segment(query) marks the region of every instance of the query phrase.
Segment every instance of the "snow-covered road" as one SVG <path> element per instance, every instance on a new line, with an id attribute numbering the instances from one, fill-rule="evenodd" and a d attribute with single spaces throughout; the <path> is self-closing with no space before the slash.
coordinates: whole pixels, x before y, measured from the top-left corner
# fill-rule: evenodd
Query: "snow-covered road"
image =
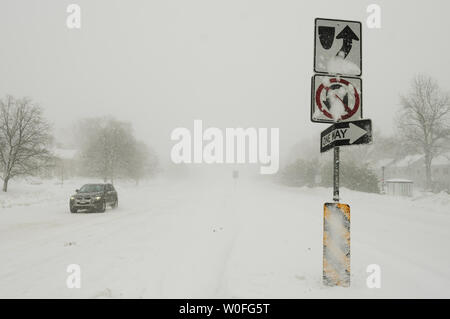
<path id="1" fill-rule="evenodd" d="M 450 297 L 450 201 L 448 195 L 438 194 L 422 198 L 404 199 L 342 190 L 343 200 L 351 205 L 352 288 L 326 288 L 321 285 L 322 263 L 322 231 L 323 203 L 331 197 L 330 189 L 289 188 L 267 182 L 259 182 L 242 179 L 235 184 L 231 178 L 211 178 L 192 181 L 155 180 L 139 186 L 117 183 L 120 204 L 118 209 L 94 214 L 70 214 L 67 207 L 69 194 L 81 185 L 81 181 L 68 183 L 62 187 L 51 184 L 16 187 L 12 184 L 10 194 L 0 194 L 0 297 L 125 298 L 207 298 L 232 297 L 243 298 L 374 297 Z M 381 265 L 381 289 L 369 289 L 366 285 L 366 267 L 371 264 Z M 70 289 L 66 287 L 67 267 L 70 263 L 81 266 L 81 289 Z"/>

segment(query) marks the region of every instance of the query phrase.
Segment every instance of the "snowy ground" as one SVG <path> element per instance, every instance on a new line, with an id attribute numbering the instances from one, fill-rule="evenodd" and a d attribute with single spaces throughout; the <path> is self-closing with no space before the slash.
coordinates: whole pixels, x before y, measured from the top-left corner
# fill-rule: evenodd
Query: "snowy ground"
<path id="1" fill-rule="evenodd" d="M 115 210 L 108 209 L 104 214 L 68 213 L 68 198 L 75 188 L 79 188 L 83 181 L 71 181 L 62 186 L 49 182 L 39 185 L 11 182 L 9 193 L 0 195 L 0 297 L 119 298 L 217 298 L 222 297 L 261 298 L 354 297 L 358 298 L 425 297 L 450 297 L 450 196 L 444 194 L 420 196 L 406 199 L 342 190 L 343 201 L 351 205 L 351 252 L 352 288 L 326 288 L 321 285 L 323 203 L 331 197 L 331 189 L 289 188 L 267 182 L 258 182 L 242 179 L 235 184 L 231 178 L 210 178 L 193 181 L 156 180 L 140 186 L 118 182 L 119 208 Z M 370 264 L 381 265 L 381 289 L 369 289 L 366 285 L 366 267 Z M 82 289 L 66 288 L 67 268 L 68 264 L 80 264 Z"/>

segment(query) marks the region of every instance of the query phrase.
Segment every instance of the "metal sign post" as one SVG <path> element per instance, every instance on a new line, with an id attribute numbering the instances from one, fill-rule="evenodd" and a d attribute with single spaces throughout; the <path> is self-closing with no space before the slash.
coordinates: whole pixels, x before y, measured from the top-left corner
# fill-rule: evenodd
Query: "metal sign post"
<path id="1" fill-rule="evenodd" d="M 361 144 L 368 144 L 372 142 L 372 133 L 371 120 L 362 119 L 362 52 L 362 23 L 357 21 L 315 18 L 314 63 L 313 67 L 315 74 L 311 80 L 311 121 L 317 123 L 331 123 L 333 124 L 321 133 L 320 148 L 321 153 L 333 149 L 334 153 L 333 170 L 333 203 L 325 203 L 324 207 L 323 250 L 323 285 L 350 287 L 350 205 L 339 203 L 340 197 L 339 191 L 340 177 L 340 147 Z"/>
<path id="2" fill-rule="evenodd" d="M 339 146 L 335 146 L 334 149 L 334 167 L 333 174 L 334 172 L 333 185 L 333 199 L 335 202 L 339 202 L 339 170 L 340 158 L 339 153 L 340 151 Z"/>

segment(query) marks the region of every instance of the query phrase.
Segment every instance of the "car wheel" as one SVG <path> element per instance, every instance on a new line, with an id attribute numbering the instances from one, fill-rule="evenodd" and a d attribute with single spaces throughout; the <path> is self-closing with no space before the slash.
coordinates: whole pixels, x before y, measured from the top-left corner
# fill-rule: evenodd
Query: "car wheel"
<path id="1" fill-rule="evenodd" d="M 117 197 L 115 201 L 115 202 L 110 206 L 114 209 L 118 207 L 118 199 Z"/>
<path id="2" fill-rule="evenodd" d="M 106 202 L 107 201 L 103 200 L 102 205 L 98 211 L 101 212 L 105 212 L 106 208 Z"/>
<path id="3" fill-rule="evenodd" d="M 77 213 L 77 209 L 73 207 L 70 207 L 70 212 L 73 213 Z"/>

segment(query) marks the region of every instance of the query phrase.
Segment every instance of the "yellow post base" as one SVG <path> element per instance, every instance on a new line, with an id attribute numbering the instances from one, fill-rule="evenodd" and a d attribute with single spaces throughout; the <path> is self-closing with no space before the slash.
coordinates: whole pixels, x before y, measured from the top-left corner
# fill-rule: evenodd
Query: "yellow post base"
<path id="1" fill-rule="evenodd" d="M 350 287 L 350 206 L 346 204 L 336 203 L 325 203 L 324 208 L 323 248 L 323 283 L 327 286 L 335 286 Z"/>

